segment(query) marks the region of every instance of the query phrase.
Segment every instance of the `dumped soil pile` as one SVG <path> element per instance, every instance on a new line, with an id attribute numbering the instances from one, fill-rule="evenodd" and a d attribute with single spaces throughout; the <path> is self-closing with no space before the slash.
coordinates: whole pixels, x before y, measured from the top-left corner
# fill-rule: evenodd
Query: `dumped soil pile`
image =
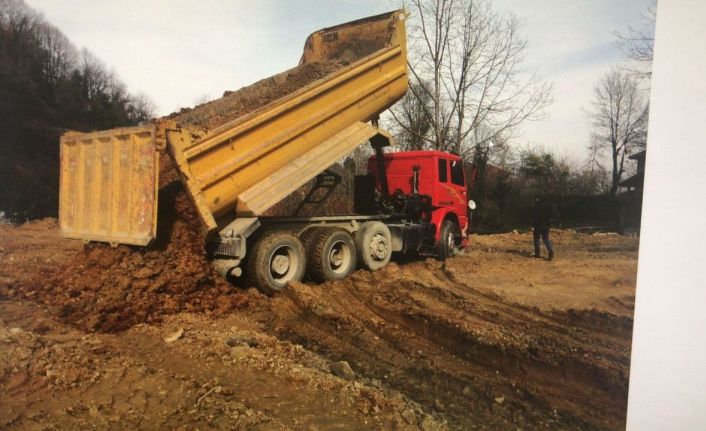
<path id="1" fill-rule="evenodd" d="M 65 267 L 47 280 L 29 282 L 15 290 L 17 294 L 47 305 L 55 309 L 63 320 L 90 331 L 112 332 L 126 329 L 137 323 L 159 321 L 162 315 L 185 311 L 215 313 L 220 314 L 228 312 L 245 304 L 245 297 L 213 271 L 204 252 L 204 238 L 201 234 L 198 218 L 188 197 L 177 177 L 169 157 L 162 156 L 160 169 L 159 214 L 157 240 L 147 248 L 123 246 L 113 248 L 104 244 L 90 244 L 72 258 Z"/>
<path id="2" fill-rule="evenodd" d="M 615 234 L 581 234 L 567 229 L 552 232 L 558 258 L 551 262 L 531 258 L 531 233 L 473 236 L 467 254 L 442 263 L 431 260 L 394 263 L 377 272 L 358 271 L 344 281 L 319 285 L 296 283 L 272 299 L 252 290 L 223 293 L 196 251 L 174 249 L 200 241 L 198 236 L 181 231 L 188 221 L 188 212 L 178 216 L 166 236 L 159 236 L 164 257 L 154 257 L 155 248 L 140 253 L 129 248 L 84 247 L 77 241 L 60 238 L 52 220 L 17 226 L 0 226 L 0 365 L 0 414 L 0 429 L 101 428 L 130 427 L 134 429 L 174 428 L 245 429 L 499 429 L 624 429 L 639 239 Z M 153 322 L 113 334 L 87 333 L 82 328 L 113 329 L 140 321 Z M 225 307 L 243 307 L 220 315 L 217 304 L 230 296 L 238 301 Z M 42 282 L 28 281 L 27 274 L 38 274 Z M 114 286 L 129 278 L 130 288 Z M 6 299 L 19 296 L 29 297 L 31 301 Z M 200 311 L 170 314 L 177 309 Z"/>
<path id="3" fill-rule="evenodd" d="M 284 97 L 329 74 L 347 65 L 346 61 L 328 61 L 304 64 L 237 90 L 224 92 L 223 97 L 189 109 L 185 108 L 168 116 L 168 117 L 184 124 L 199 126 L 208 129 L 215 128 L 235 119 L 255 111 L 274 101 Z"/>

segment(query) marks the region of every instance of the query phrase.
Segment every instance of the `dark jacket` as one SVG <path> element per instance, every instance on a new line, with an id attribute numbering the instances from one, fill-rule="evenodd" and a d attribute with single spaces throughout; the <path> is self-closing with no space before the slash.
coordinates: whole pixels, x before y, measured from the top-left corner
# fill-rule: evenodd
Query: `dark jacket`
<path id="1" fill-rule="evenodd" d="M 553 215 L 553 210 L 552 205 L 546 202 L 541 201 L 535 203 L 532 210 L 532 227 L 538 230 L 542 230 L 549 229 Z"/>

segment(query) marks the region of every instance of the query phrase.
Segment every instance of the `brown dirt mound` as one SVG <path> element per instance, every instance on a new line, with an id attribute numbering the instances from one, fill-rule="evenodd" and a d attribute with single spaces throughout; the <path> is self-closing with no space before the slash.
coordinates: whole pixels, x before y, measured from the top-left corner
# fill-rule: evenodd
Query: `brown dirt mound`
<path id="1" fill-rule="evenodd" d="M 236 290 L 212 270 L 205 256 L 204 237 L 201 233 L 197 216 L 187 195 L 179 181 L 169 158 L 163 155 L 160 176 L 158 235 L 155 242 L 147 248 L 123 246 L 112 248 L 104 244 L 90 244 L 72 258 L 65 268 L 42 282 L 34 281 L 18 288 L 18 294 L 55 308 L 62 319 L 79 327 L 93 331 L 112 332 L 126 329 L 137 323 L 158 321 L 163 315 L 187 311 L 223 314 L 244 305 L 246 301 L 244 294 Z"/>
<path id="2" fill-rule="evenodd" d="M 217 127 L 227 122 L 253 112 L 266 105 L 304 87 L 309 84 L 339 69 L 349 63 L 342 61 L 326 61 L 328 62 L 307 63 L 259 81 L 236 91 L 225 91 L 223 97 L 197 106 L 193 108 L 184 108 L 177 112 L 170 114 L 169 118 L 185 124 L 200 126 L 209 129 Z"/>
<path id="3" fill-rule="evenodd" d="M 552 232 L 558 257 L 551 262 L 530 258 L 531 234 L 474 235 L 467 254 L 442 263 L 431 260 L 389 265 L 377 273 L 358 271 L 345 281 L 316 286 L 297 283 L 272 299 L 249 291 L 224 294 L 209 284 L 210 268 L 204 267 L 205 284 L 195 293 L 163 273 L 196 260 L 193 270 L 201 272 L 199 256 L 167 246 L 170 267 L 159 274 L 147 277 L 153 251 L 139 254 L 128 247 L 117 257 L 92 247 L 85 250 L 79 242 L 60 238 L 53 221 L 0 228 L 0 361 L 10 362 L 0 368 L 0 429 L 37 428 L 31 418 L 62 428 L 86 428 L 86 424 L 127 423 L 134 428 L 205 427 L 228 429 L 243 416 L 242 406 L 264 414 L 262 428 L 435 429 L 423 423 L 432 417 L 454 429 L 625 429 L 638 239 L 621 236 L 591 236 L 569 231 Z M 26 301 L 5 301 L 19 291 L 40 303 L 77 307 L 63 318 L 85 328 L 93 317 L 101 330 L 130 322 L 163 320 L 156 325 L 138 325 L 117 334 L 85 334 L 40 317 L 46 311 Z M 186 299 L 202 312 L 216 299 L 247 296 L 247 306 L 225 316 L 171 312 L 163 298 Z M 46 287 L 62 277 L 97 289 L 73 299 L 66 286 Z M 345 360 L 355 375 L 354 380 L 331 381 L 332 364 Z M 139 305 L 117 313 L 106 305 L 114 300 L 116 309 L 126 306 L 120 295 L 138 299 Z M 162 276 L 169 283 L 154 293 L 134 288 L 143 282 L 152 287 Z M 135 277 L 129 291 L 109 286 L 128 276 Z M 25 276 L 34 273 L 45 279 L 29 291 Z M 62 268 L 78 254 L 88 261 L 67 271 Z M 367 396 L 371 388 L 381 389 L 388 397 Z M 397 394 L 410 402 L 390 407 Z M 310 414 L 312 404 L 332 415 Z M 177 333 L 183 336 L 172 343 L 161 340 Z M 101 267 L 125 264 L 125 272 Z M 210 414 L 220 422 L 203 424 Z M 394 425 L 385 419 L 397 414 Z"/>

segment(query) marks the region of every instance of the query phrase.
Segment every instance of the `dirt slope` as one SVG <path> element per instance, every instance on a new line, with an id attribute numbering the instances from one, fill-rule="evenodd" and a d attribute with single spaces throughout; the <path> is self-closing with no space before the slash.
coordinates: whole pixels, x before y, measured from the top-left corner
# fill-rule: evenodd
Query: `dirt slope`
<path id="1" fill-rule="evenodd" d="M 379 378 L 427 408 L 442 412 L 454 428 L 508 429 L 516 427 L 622 428 L 626 408 L 634 277 L 634 269 L 623 255 L 619 259 L 581 260 L 582 249 L 555 262 L 536 261 L 520 254 L 494 251 L 472 251 L 469 256 L 442 263 L 431 261 L 389 266 L 375 274 L 360 271 L 344 282 L 315 286 L 297 284 L 272 302 L 266 320 L 275 333 L 315 351 L 346 359 L 364 374 Z M 570 290 L 593 289 L 593 294 L 562 304 L 553 297 L 561 298 Z M 623 281 L 624 288 L 616 287 L 607 298 L 595 288 L 615 285 L 614 278 Z M 627 272 L 598 274 L 595 269 L 618 264 Z M 633 246 L 620 238 L 615 245 L 622 253 L 632 253 Z M 582 272 L 592 278 L 577 278 Z M 469 405 L 483 407 L 469 411 Z M 496 272 L 506 274 L 500 277 L 491 275 Z M 524 289 L 524 295 L 512 293 Z M 579 265 L 584 271 L 573 271 Z M 598 248 L 607 246 L 602 240 Z"/>
<path id="2" fill-rule="evenodd" d="M 327 360 L 304 349 L 252 329 L 252 323 L 235 319 L 215 324 L 205 317 L 186 314 L 170 319 L 161 326 L 136 326 L 118 335 L 104 334 L 85 334 L 56 321 L 32 304 L 0 301 L 0 428 L 5 429 L 221 429 L 392 429 L 415 429 L 400 415 L 404 411 L 409 418 L 442 429 L 442 424 L 421 412 L 421 408 L 398 394 L 358 381 L 352 382 L 336 377 L 329 372 Z M 187 327 L 179 340 L 167 344 L 163 338 Z"/>
<path id="3" fill-rule="evenodd" d="M 92 332 L 86 321 L 63 313 L 68 288 L 54 281 L 74 259 L 90 259 L 96 249 L 58 238 L 53 222 L 42 222 L 19 227 L 0 226 L 0 260 L 13 263 L 0 269 L 0 429 L 13 429 L 53 426 L 58 429 L 121 428 L 127 424 L 134 429 L 172 428 L 265 429 L 624 429 L 638 239 L 619 236 L 591 236 L 565 231 L 555 233 L 558 260 L 551 262 L 528 258 L 530 239 L 528 234 L 473 237 L 470 253 L 442 264 L 432 260 L 393 264 L 376 273 L 359 271 L 343 282 L 318 285 L 296 284 L 273 300 L 249 289 L 217 293 L 217 297 L 237 297 L 237 305 L 224 311 L 195 305 L 220 285 L 205 285 L 186 295 L 165 290 L 141 294 L 133 285 L 160 280 L 161 274 L 140 279 L 138 273 L 149 267 L 124 256 L 111 263 L 119 267 L 125 262 L 132 286 L 124 291 L 150 305 L 145 318 L 133 319 L 138 312 L 127 299 L 115 301 L 108 275 L 88 297 L 98 311 L 111 300 L 116 311 L 128 307 L 129 312 L 117 313 L 113 333 Z M 85 267 L 83 279 L 114 273 L 108 260 Z M 170 296 L 182 298 L 185 308 L 160 307 Z"/>

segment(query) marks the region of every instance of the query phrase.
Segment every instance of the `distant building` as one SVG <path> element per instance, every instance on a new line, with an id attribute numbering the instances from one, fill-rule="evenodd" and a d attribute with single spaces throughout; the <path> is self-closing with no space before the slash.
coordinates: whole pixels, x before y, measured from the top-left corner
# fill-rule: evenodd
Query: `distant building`
<path id="1" fill-rule="evenodd" d="M 619 183 L 620 186 L 628 190 L 619 196 L 620 201 L 619 222 L 621 228 L 625 231 L 635 231 L 639 232 L 640 227 L 645 166 L 646 154 L 646 149 L 630 156 L 629 159 L 637 161 L 637 168 L 635 174 Z"/>
<path id="2" fill-rule="evenodd" d="M 623 187 L 628 188 L 628 193 L 633 191 L 637 193 L 641 196 L 644 182 L 644 174 L 646 155 L 646 149 L 640 152 L 629 156 L 629 159 L 637 161 L 637 169 L 635 174 L 619 183 L 620 186 Z"/>

